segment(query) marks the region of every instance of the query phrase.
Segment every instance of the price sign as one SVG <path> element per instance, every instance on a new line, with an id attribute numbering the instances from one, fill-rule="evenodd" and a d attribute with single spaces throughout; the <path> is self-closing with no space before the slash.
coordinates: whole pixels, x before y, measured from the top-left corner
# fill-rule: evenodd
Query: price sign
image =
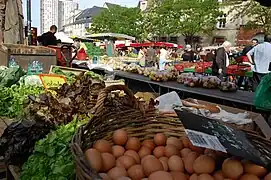
<path id="1" fill-rule="evenodd" d="M 40 74 L 39 76 L 45 89 L 56 88 L 57 88 L 67 82 L 66 78 L 64 76 L 49 74 Z"/>

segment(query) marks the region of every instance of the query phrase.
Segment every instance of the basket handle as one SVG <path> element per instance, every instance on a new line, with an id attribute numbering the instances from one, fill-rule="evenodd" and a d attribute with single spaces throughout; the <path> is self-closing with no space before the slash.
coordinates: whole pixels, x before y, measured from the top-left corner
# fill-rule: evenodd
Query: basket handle
<path id="1" fill-rule="evenodd" d="M 105 88 L 99 93 L 97 100 L 97 102 L 94 108 L 93 109 L 96 115 L 96 112 L 101 112 L 104 106 L 105 101 L 107 97 L 110 92 L 118 90 L 122 90 L 126 93 L 133 103 L 135 109 L 139 107 L 139 103 L 138 102 L 134 96 L 133 92 L 126 86 L 124 85 L 113 85 Z"/>

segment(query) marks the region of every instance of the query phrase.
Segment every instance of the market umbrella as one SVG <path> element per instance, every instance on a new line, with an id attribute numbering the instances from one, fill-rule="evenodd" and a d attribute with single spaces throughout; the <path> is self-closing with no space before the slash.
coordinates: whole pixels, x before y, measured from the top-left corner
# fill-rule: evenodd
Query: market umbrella
<path id="1" fill-rule="evenodd" d="M 108 39 L 106 38 L 110 39 L 123 40 L 135 40 L 135 37 L 129 36 L 124 34 L 112 33 L 100 33 L 96 34 L 92 34 L 87 36 L 87 38 L 98 39 Z"/>

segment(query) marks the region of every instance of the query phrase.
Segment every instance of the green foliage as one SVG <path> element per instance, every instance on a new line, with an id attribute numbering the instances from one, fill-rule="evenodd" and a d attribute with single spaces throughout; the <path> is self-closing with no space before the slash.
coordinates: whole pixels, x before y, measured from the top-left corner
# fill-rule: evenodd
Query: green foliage
<path id="1" fill-rule="evenodd" d="M 256 29 L 254 28 L 259 28 L 270 34 L 271 34 L 271 8 L 263 6 L 259 3 L 253 0 L 249 0 L 245 2 L 241 0 L 229 0 L 223 5 L 227 6 L 231 6 L 231 8 L 229 12 L 230 13 L 234 14 L 233 19 L 233 20 L 237 20 L 241 18 L 243 18 L 246 20 L 245 25 L 247 28 L 251 28 Z"/>
<path id="2" fill-rule="evenodd" d="M 99 47 L 96 46 L 91 43 L 85 43 L 85 44 L 87 48 L 87 52 L 85 53 L 87 53 L 89 57 L 97 56 L 101 56 L 105 54 L 105 51 Z"/>
<path id="3" fill-rule="evenodd" d="M 148 31 L 153 33 L 155 35 L 172 35 L 181 34 L 187 37 L 191 37 L 196 35 L 205 34 L 211 33 L 215 26 L 217 22 L 217 18 L 220 14 L 218 2 L 213 0 L 164 0 L 160 3 L 156 3 L 153 7 L 149 9 L 148 16 L 151 25 L 152 26 L 148 25 Z"/>
<path id="4" fill-rule="evenodd" d="M 129 35 L 137 38 L 138 39 L 142 39 L 143 31 L 142 14 L 140 9 L 138 8 L 130 8 L 118 6 L 113 7 L 105 10 L 99 15 L 93 18 L 93 21 L 90 30 L 90 32 L 95 33 L 117 33 Z"/>
<path id="5" fill-rule="evenodd" d="M 28 161 L 24 164 L 23 169 L 21 176 L 21 180 L 66 180 L 75 179 L 75 166 L 70 149 L 69 145 L 74 134 L 79 126 L 86 123 L 88 120 L 88 118 L 83 119 L 85 120 L 79 121 L 76 119 L 66 125 L 61 126 L 55 131 L 53 131 L 49 134 L 43 139 L 37 142 L 33 154 L 29 157 Z"/>
<path id="6" fill-rule="evenodd" d="M 13 118 L 18 116 L 22 114 L 23 112 L 23 106 L 24 102 L 28 97 L 30 95 L 38 95 L 45 91 L 43 87 L 35 86 L 17 85 L 13 85 L 9 88 L 5 87 L 0 88 L 1 93 L 0 94 L 0 116 L 3 116 Z"/>

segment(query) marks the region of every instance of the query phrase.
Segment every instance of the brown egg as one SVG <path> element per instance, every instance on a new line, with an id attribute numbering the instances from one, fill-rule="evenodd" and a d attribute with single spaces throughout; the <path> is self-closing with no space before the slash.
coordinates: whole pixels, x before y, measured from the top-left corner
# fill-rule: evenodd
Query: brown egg
<path id="1" fill-rule="evenodd" d="M 174 155 L 180 155 L 180 152 L 176 146 L 172 145 L 167 145 L 165 148 L 164 152 L 164 156 L 169 157 L 173 156 Z"/>
<path id="2" fill-rule="evenodd" d="M 183 148 L 183 144 L 181 140 L 175 137 L 169 137 L 167 140 L 166 145 L 173 145 L 177 147 L 179 149 L 177 150 L 182 150 Z"/>
<path id="3" fill-rule="evenodd" d="M 214 179 L 217 180 L 224 180 L 225 176 L 222 170 L 218 170 L 220 171 L 216 171 L 213 175 Z"/>
<path id="4" fill-rule="evenodd" d="M 256 175 L 250 174 L 246 174 L 244 175 L 239 179 L 242 180 L 260 180 Z"/>
<path id="5" fill-rule="evenodd" d="M 142 146 L 138 153 L 139 157 L 142 158 L 148 155 L 151 155 L 152 153 L 152 152 L 148 147 L 144 146 Z"/>
<path id="6" fill-rule="evenodd" d="M 180 151 L 181 155 L 183 158 L 187 156 L 191 151 L 189 148 L 185 148 Z"/>
<path id="7" fill-rule="evenodd" d="M 125 145 L 125 143 L 126 143 L 128 139 L 128 135 L 126 131 L 122 129 L 118 129 L 120 130 L 116 130 L 113 134 L 112 138 L 113 142 L 117 145 Z"/>
<path id="8" fill-rule="evenodd" d="M 198 153 L 194 152 L 190 152 L 184 159 L 184 163 L 185 169 L 187 172 L 191 174 L 194 173 L 193 165 L 195 160 L 196 160 L 199 155 Z"/>
<path id="9" fill-rule="evenodd" d="M 127 172 L 125 168 L 121 167 L 115 167 L 111 169 L 110 169 L 107 174 L 113 179 L 115 179 L 125 176 L 127 176 Z"/>
<path id="10" fill-rule="evenodd" d="M 198 176 L 198 180 L 214 180 L 214 179 L 211 175 L 207 174 L 201 174 Z"/>
<path id="11" fill-rule="evenodd" d="M 125 148 L 126 146 L 126 150 L 133 150 L 137 152 L 138 152 L 141 146 L 139 139 L 134 137 L 130 137 L 132 138 L 129 138 L 127 142 Z"/>
<path id="12" fill-rule="evenodd" d="M 108 170 L 112 168 L 116 165 L 116 161 L 114 156 L 112 154 L 108 153 L 103 153 L 101 154 L 102 158 L 102 162 L 103 162 L 102 166 L 102 170 L 103 172 L 107 172 Z"/>
<path id="13" fill-rule="evenodd" d="M 152 151 L 154 150 L 155 146 L 154 140 L 150 139 L 146 140 L 145 139 L 142 143 L 142 146 L 146 146 L 147 147 Z"/>
<path id="14" fill-rule="evenodd" d="M 133 165 L 133 166 L 129 168 L 128 173 L 128 175 L 131 179 L 136 180 L 140 180 L 145 177 L 144 171 L 142 166 L 140 165 Z"/>
<path id="15" fill-rule="evenodd" d="M 115 144 L 112 148 L 112 154 L 117 158 L 123 155 L 124 155 L 125 150 L 122 146 L 116 145 Z"/>
<path id="16" fill-rule="evenodd" d="M 142 167 L 143 165 L 144 173 L 147 177 L 148 176 L 152 173 L 156 171 L 160 171 L 164 170 L 162 163 L 157 159 L 155 158 L 149 158 L 144 161 Z"/>
<path id="17" fill-rule="evenodd" d="M 171 171 L 170 174 L 172 175 L 173 179 L 174 180 L 187 180 L 187 178 L 185 174 L 181 172 L 173 171 Z"/>
<path id="18" fill-rule="evenodd" d="M 250 162 L 246 162 L 245 164 L 244 162 L 244 169 L 245 173 L 251 174 L 255 175 L 259 177 L 263 177 L 268 173 L 267 169 L 264 168 L 264 167 L 254 164 Z"/>
<path id="19" fill-rule="evenodd" d="M 202 155 L 200 156 L 195 160 L 193 164 L 193 168 L 194 172 L 196 172 L 198 174 L 208 174 L 212 173 L 215 169 L 215 160 L 211 157 L 207 155 Z"/>
<path id="20" fill-rule="evenodd" d="M 133 157 L 124 155 L 124 156 L 119 157 L 116 162 L 117 166 L 119 167 L 123 167 L 127 170 L 132 166 L 136 164 L 136 162 L 134 158 Z"/>
<path id="21" fill-rule="evenodd" d="M 222 166 L 222 170 L 226 177 L 233 179 L 237 179 L 242 175 L 244 171 L 243 166 L 240 161 L 231 159 L 227 159 L 223 162 Z"/>
<path id="22" fill-rule="evenodd" d="M 271 180 L 271 173 L 268 173 L 264 178 L 264 180 Z"/>
<path id="23" fill-rule="evenodd" d="M 154 143 L 158 146 L 165 146 L 166 144 L 167 138 L 163 133 L 159 133 L 155 135 L 154 138 Z"/>
<path id="24" fill-rule="evenodd" d="M 128 150 L 123 154 L 126 156 L 130 156 L 134 158 L 137 164 L 141 163 L 140 162 L 140 158 L 137 152 L 133 150 Z"/>
<path id="25" fill-rule="evenodd" d="M 183 137 L 182 140 L 182 141 L 184 148 L 190 148 L 190 141 L 187 137 Z"/>
<path id="26" fill-rule="evenodd" d="M 141 163 L 143 166 L 144 161 L 150 158 L 156 158 L 156 157 L 152 155 L 148 155 L 144 157 L 141 159 Z"/>
<path id="27" fill-rule="evenodd" d="M 156 147 L 153 151 L 153 155 L 158 158 L 159 158 L 164 156 L 165 147 L 163 146 L 160 146 Z"/>
<path id="28" fill-rule="evenodd" d="M 157 171 L 155 172 L 150 175 L 148 179 L 151 180 L 173 180 L 173 178 L 171 174 L 167 172 L 163 171 Z"/>
<path id="29" fill-rule="evenodd" d="M 204 148 L 194 146 L 191 142 L 190 144 L 190 148 L 191 150 L 199 153 L 199 154 L 203 154 L 204 152 Z"/>
<path id="30" fill-rule="evenodd" d="M 85 152 L 85 156 L 90 166 L 93 168 L 98 172 L 101 170 L 102 166 L 102 161 L 103 163 L 101 154 L 98 150 L 94 149 L 89 149 Z"/>
<path id="31" fill-rule="evenodd" d="M 168 158 L 166 157 L 160 157 L 159 159 L 161 162 L 163 166 L 165 171 L 168 171 Z"/>
<path id="32" fill-rule="evenodd" d="M 110 176 L 105 173 L 99 173 L 99 176 L 101 176 L 103 180 L 112 180 Z"/>
<path id="33" fill-rule="evenodd" d="M 190 180 L 198 180 L 198 175 L 196 174 L 192 174 L 189 179 Z"/>
<path id="34" fill-rule="evenodd" d="M 165 161 L 159 159 L 163 166 L 164 171 L 168 171 L 169 167 L 168 169 L 168 163 Z"/>
<path id="35" fill-rule="evenodd" d="M 102 139 L 97 141 L 96 141 L 93 147 L 94 148 L 98 150 L 99 152 L 103 153 L 108 152 L 109 154 L 112 150 L 111 144 L 107 141 Z"/>
<path id="36" fill-rule="evenodd" d="M 181 157 L 180 157 L 176 155 L 172 156 L 171 156 L 168 161 L 168 166 L 170 171 L 175 171 L 184 172 L 184 165 L 182 160 Z"/>

